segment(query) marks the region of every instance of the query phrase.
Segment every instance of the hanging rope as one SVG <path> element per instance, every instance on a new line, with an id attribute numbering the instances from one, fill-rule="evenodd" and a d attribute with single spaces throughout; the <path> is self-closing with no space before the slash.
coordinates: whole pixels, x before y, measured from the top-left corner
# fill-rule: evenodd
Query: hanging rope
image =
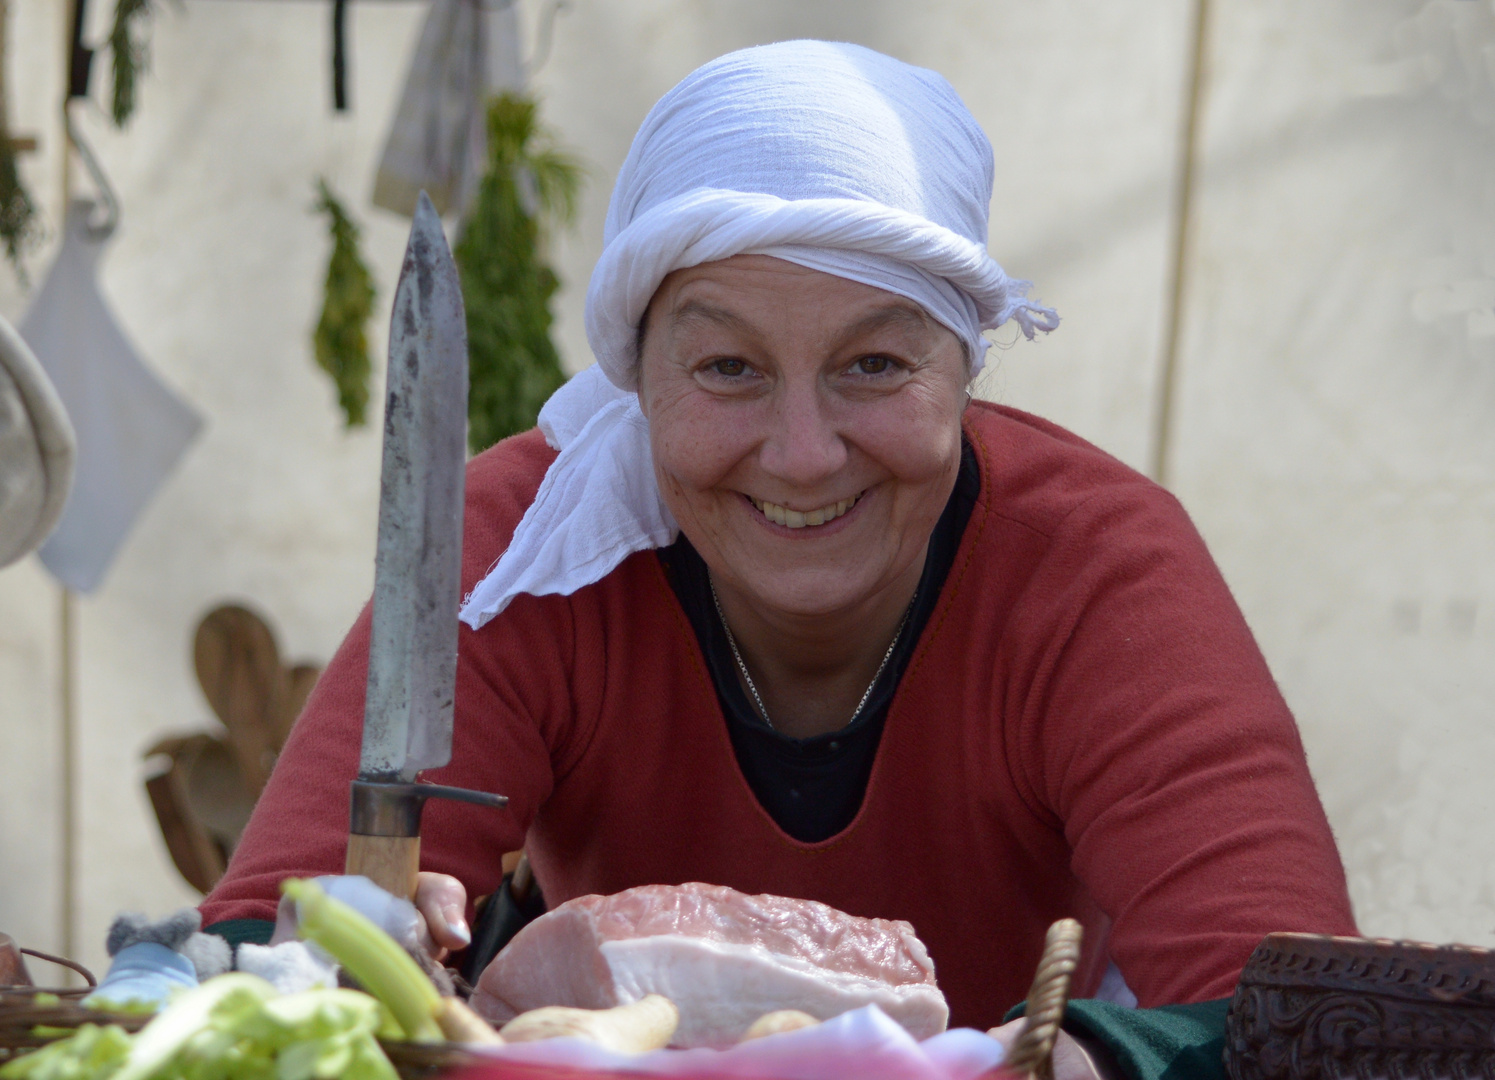
<path id="1" fill-rule="evenodd" d="M 332 14 L 332 68 L 334 107 L 337 112 L 344 112 L 348 109 L 346 84 L 347 78 L 346 45 L 346 0 L 334 0 Z"/>
<path id="2" fill-rule="evenodd" d="M 1171 483 L 1171 452 L 1175 430 L 1182 330 L 1186 302 L 1197 178 L 1199 145 L 1208 43 L 1209 21 L 1208 0 L 1195 0 L 1191 33 L 1190 64 L 1175 185 L 1174 229 L 1165 333 L 1153 425 L 1150 477 L 1166 487 Z"/>

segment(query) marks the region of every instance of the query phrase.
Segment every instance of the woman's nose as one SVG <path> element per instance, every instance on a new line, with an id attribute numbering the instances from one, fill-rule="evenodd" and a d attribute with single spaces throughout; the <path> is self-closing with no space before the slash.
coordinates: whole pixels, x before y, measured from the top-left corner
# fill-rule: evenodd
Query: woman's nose
<path id="1" fill-rule="evenodd" d="M 781 386 L 771 422 L 772 428 L 762 445 L 759 464 L 769 474 L 793 486 L 808 488 L 818 485 L 843 467 L 847 459 L 847 449 L 814 385 Z"/>

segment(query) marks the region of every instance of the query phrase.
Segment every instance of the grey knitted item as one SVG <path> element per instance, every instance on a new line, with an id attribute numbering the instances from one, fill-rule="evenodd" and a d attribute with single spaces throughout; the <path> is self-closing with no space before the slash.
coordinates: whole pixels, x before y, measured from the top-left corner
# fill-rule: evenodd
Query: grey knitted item
<path id="1" fill-rule="evenodd" d="M 198 932 L 191 935 L 178 951 L 193 963 L 200 982 L 232 970 L 234 954 L 227 941 L 217 935 Z"/>
<path id="2" fill-rule="evenodd" d="M 201 928 L 201 913 L 195 908 L 183 908 L 153 923 L 143 914 L 136 912 L 121 913 L 111 925 L 106 940 L 106 950 L 112 958 L 126 947 L 143 942 L 157 943 L 178 952 L 182 952 L 182 946 Z"/>

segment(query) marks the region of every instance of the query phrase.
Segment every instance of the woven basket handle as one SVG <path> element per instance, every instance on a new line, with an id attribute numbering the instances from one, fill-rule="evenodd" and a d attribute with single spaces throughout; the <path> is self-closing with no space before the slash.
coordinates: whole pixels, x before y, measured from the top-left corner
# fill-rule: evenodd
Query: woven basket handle
<path id="1" fill-rule="evenodd" d="M 1004 1063 L 1005 1067 L 1018 1074 L 1031 1076 L 1039 1080 L 1053 1080 L 1052 1052 L 1062 1023 L 1073 973 L 1078 965 L 1083 931 L 1079 921 L 1064 918 L 1054 923 L 1048 930 L 1045 944 L 1028 997 L 1024 1024 L 1011 1047 Z"/>

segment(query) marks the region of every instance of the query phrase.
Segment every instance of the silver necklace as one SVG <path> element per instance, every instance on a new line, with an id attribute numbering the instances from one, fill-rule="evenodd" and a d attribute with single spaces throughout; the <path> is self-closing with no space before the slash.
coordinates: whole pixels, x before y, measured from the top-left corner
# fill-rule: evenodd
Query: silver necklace
<path id="1" fill-rule="evenodd" d="M 731 651 L 759 713 L 771 730 L 777 730 L 770 718 L 760 694 L 740 652 L 734 636 L 724 616 L 714 584 L 708 573 L 708 583 L 716 612 L 727 637 Z M 857 719 L 891 658 L 912 610 L 913 604 L 912 598 L 872 680 L 868 685 L 846 725 L 847 727 Z"/>

